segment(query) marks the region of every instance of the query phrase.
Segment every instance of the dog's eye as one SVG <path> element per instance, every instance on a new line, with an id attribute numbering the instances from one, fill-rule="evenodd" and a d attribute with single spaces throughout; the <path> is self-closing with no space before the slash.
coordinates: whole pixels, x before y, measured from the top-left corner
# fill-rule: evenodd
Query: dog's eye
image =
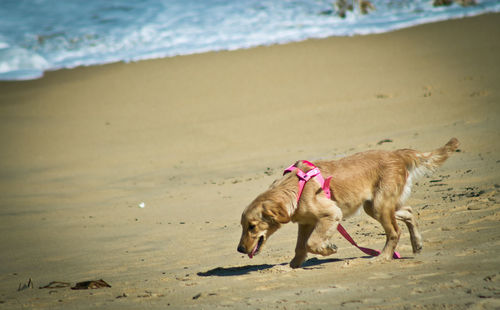
<path id="1" fill-rule="evenodd" d="M 257 225 L 249 224 L 249 228 L 248 226 L 249 230 L 254 230 L 256 226 Z"/>

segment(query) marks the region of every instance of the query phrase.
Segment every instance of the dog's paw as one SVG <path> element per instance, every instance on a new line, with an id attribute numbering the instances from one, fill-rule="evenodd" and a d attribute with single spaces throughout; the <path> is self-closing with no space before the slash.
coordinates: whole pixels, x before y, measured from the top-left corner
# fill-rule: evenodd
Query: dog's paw
<path id="1" fill-rule="evenodd" d="M 416 244 L 418 245 L 414 245 L 413 248 L 413 253 L 416 254 L 420 253 L 422 250 L 422 244 Z"/>
<path id="2" fill-rule="evenodd" d="M 415 253 L 416 254 L 421 252 L 423 245 L 422 239 L 420 235 L 418 235 L 413 238 L 412 239 L 411 241 L 413 253 Z"/>
<path id="3" fill-rule="evenodd" d="M 336 253 L 338 248 L 335 244 L 332 243 L 331 242 L 328 246 L 328 248 L 329 248 L 335 251 Z"/>
<path id="4" fill-rule="evenodd" d="M 294 269 L 299 268 L 301 266 L 302 262 L 297 262 L 293 260 L 290 263 L 290 267 Z"/>
<path id="5" fill-rule="evenodd" d="M 295 269 L 300 267 L 305 260 L 306 257 L 296 257 L 298 256 L 294 257 L 290 263 L 290 267 Z"/>
<path id="6" fill-rule="evenodd" d="M 337 253 L 337 247 L 335 244 L 331 243 L 325 243 L 318 247 L 309 247 L 309 252 L 316 254 L 323 255 L 321 256 L 326 256 Z"/>
<path id="7" fill-rule="evenodd" d="M 325 247 L 328 251 L 329 252 L 328 256 L 329 255 L 337 253 L 337 249 L 338 249 L 336 245 L 332 243 L 330 243 L 325 246 Z"/>

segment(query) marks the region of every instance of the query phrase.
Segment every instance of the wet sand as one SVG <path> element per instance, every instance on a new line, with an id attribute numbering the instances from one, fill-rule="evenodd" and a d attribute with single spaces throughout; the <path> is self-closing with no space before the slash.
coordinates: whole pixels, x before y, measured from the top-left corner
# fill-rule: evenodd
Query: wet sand
<path id="1" fill-rule="evenodd" d="M 384 34 L 346 38 L 333 38 L 229 52 L 211 53 L 157 60 L 55 71 L 36 81 L 0 82 L 0 309 L 125 309 L 164 308 L 311 309 L 499 309 L 500 305 L 500 208 L 497 201 L 500 184 L 500 13 L 430 24 Z M 369 149 L 415 148 L 426 152 L 442 145 L 453 136 L 461 141 L 460 152 L 455 153 L 436 174 L 420 179 L 408 202 L 417 212 L 424 243 L 423 253 L 414 256 L 405 226 L 398 248 L 404 259 L 375 264 L 339 236 L 338 253 L 328 258 L 311 255 L 303 268 L 294 270 L 288 267 L 295 245 L 297 226 L 290 223 L 273 235 L 260 255 L 251 260 L 235 251 L 241 233 L 239 222 L 244 207 L 297 159 L 333 159 Z M 381 226 L 363 213 L 342 223 L 360 245 L 381 249 L 385 239 Z M 113 287 L 78 291 L 68 287 L 38 289 L 52 281 L 75 282 L 103 279 Z M 32 278 L 33 288 L 21 289 Z"/>

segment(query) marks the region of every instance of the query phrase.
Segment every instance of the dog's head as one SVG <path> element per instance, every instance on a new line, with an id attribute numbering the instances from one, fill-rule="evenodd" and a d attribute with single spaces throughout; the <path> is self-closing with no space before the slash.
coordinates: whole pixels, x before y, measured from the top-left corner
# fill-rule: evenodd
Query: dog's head
<path id="1" fill-rule="evenodd" d="M 290 222 L 290 217 L 284 203 L 272 199 L 272 195 L 266 192 L 254 200 L 244 211 L 241 218 L 242 234 L 237 250 L 241 253 L 246 254 L 251 258 L 260 252 L 263 246 L 269 237 L 284 224 Z"/>

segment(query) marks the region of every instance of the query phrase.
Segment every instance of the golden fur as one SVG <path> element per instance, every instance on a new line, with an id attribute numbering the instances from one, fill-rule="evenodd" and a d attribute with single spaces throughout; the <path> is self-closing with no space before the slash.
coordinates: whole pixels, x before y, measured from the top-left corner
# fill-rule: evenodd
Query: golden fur
<path id="1" fill-rule="evenodd" d="M 414 254 L 422 249 L 422 239 L 411 207 L 403 205 L 410 193 L 412 182 L 421 175 L 435 170 L 458 148 L 459 142 L 453 137 L 446 145 L 431 152 L 421 152 L 409 149 L 402 149 L 394 151 L 370 151 L 359 153 L 334 161 L 319 161 L 313 162 L 320 170 L 325 179 L 331 176 L 330 189 L 332 193 L 332 200 L 326 197 L 319 183 L 314 180 L 307 181 L 297 207 L 298 179 L 295 172 L 289 173 L 274 182 L 268 190 L 258 196 L 244 211 L 241 218 L 242 234 L 238 247 L 238 251 L 252 256 L 260 252 L 265 242 L 281 225 L 291 221 L 299 224 L 295 256 L 289 264 L 294 268 L 300 267 L 309 252 L 326 256 L 336 253 L 336 246 L 329 240 L 337 230 L 337 225 L 341 220 L 354 214 L 362 207 L 366 213 L 381 223 L 386 235 L 386 243 L 378 259 L 390 260 L 402 233 L 395 220 L 403 221 L 409 229 L 411 242 Z M 312 168 L 299 161 L 295 166 L 306 172 Z"/>

